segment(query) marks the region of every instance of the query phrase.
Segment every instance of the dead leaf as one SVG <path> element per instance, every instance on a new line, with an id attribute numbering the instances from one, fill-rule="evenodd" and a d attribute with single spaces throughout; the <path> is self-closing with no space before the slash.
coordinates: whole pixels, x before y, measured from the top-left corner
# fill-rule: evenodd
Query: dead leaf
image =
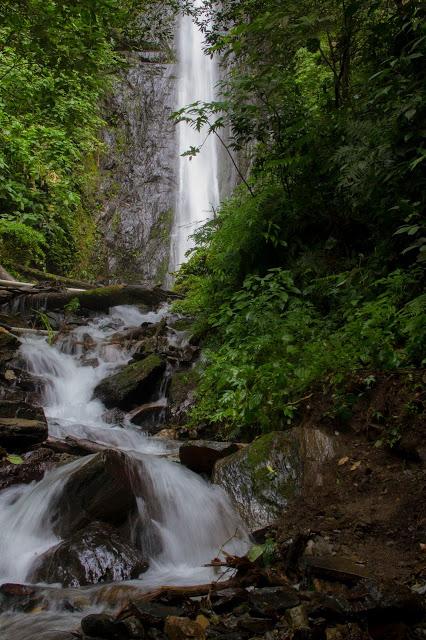
<path id="1" fill-rule="evenodd" d="M 338 461 L 338 466 L 342 466 L 346 464 L 349 460 L 349 457 L 347 456 L 343 457 Z"/>
<path id="2" fill-rule="evenodd" d="M 350 470 L 353 471 L 357 470 L 360 466 L 361 465 L 361 461 L 359 461 L 355 462 L 351 467 Z"/>

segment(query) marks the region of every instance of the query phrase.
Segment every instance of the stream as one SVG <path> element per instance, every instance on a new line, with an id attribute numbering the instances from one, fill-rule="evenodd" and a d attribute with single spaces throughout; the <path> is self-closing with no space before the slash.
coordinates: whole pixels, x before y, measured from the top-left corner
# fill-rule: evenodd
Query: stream
<path id="1" fill-rule="evenodd" d="M 240 556 L 247 551 L 249 536 L 222 490 L 176 462 L 177 442 L 149 436 L 127 421 L 114 423 L 100 400 L 94 398 L 93 394 L 96 384 L 132 359 L 132 349 L 110 338 L 129 328 L 157 322 L 167 316 L 167 306 L 155 312 L 144 313 L 135 307 L 125 306 L 111 309 L 109 314 L 94 318 L 87 324 L 60 335 L 52 346 L 44 337 L 32 336 L 22 338 L 21 355 L 25 358 L 29 371 L 43 382 L 42 404 L 48 421 L 49 435 L 62 440 L 68 436 L 87 439 L 126 453 L 131 459 L 134 488 L 137 499 L 137 512 L 132 523 L 132 543 L 145 552 L 149 567 L 138 579 L 77 588 L 63 588 L 59 585 L 43 585 L 47 593 L 44 605 L 31 612 L 9 611 L 0 614 L 0 640 L 46 640 L 60 637 L 57 632 L 74 630 L 83 616 L 95 611 L 116 611 L 129 589 L 145 591 L 161 585 L 198 584 L 220 579 L 217 568 L 204 566 L 224 550 Z M 62 538 L 54 531 L 53 512 L 65 485 L 71 475 L 89 463 L 95 456 L 87 455 L 47 472 L 41 481 L 11 487 L 0 492 L 0 583 L 31 584 L 31 575 L 41 554 L 58 544 Z M 165 384 L 158 395 L 164 394 Z M 158 402 L 165 402 L 165 398 L 159 397 Z M 150 544 L 154 536 L 157 544 Z"/>

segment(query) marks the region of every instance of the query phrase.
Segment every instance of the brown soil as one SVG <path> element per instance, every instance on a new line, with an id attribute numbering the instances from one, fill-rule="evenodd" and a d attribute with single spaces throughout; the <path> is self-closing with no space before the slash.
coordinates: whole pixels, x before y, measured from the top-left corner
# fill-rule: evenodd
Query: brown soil
<path id="1" fill-rule="evenodd" d="M 352 409 L 344 422 L 336 412 L 336 396 L 312 397 L 302 413 L 302 424 L 325 428 L 335 436 L 337 456 L 323 468 L 323 486 L 305 487 L 301 495 L 292 500 L 278 529 L 278 538 L 284 548 L 287 540 L 301 533 L 315 532 L 314 542 L 331 554 L 351 559 L 373 577 L 397 580 L 412 585 L 426 578 L 426 508 L 425 493 L 426 481 L 425 464 L 426 460 L 425 371 L 393 374 L 375 374 L 374 384 L 369 380 L 366 388 L 365 380 L 370 373 L 354 377 L 346 390 L 346 402 Z M 345 402 L 345 394 L 337 399 Z"/>

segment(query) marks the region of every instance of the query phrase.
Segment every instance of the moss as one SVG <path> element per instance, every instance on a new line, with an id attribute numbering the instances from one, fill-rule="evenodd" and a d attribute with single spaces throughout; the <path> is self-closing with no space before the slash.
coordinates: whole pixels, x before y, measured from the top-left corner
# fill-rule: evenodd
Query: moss
<path id="1" fill-rule="evenodd" d="M 184 401 L 190 392 L 194 390 L 197 385 L 199 378 L 199 372 L 195 369 L 191 369 L 177 372 L 172 376 L 170 387 L 170 397 L 172 402 L 178 404 Z"/>
<path id="2" fill-rule="evenodd" d="M 184 317 L 183 317 L 169 324 L 174 330 L 179 331 L 191 331 L 194 326 L 195 322 L 192 318 Z"/>
<path id="3" fill-rule="evenodd" d="M 273 491 L 287 500 L 295 494 L 297 483 L 299 460 L 299 448 L 297 442 L 290 432 L 272 432 L 256 439 L 245 451 L 246 455 L 246 464 L 253 481 L 253 487 L 256 494 L 260 494 L 266 491 Z"/>
<path id="4" fill-rule="evenodd" d="M 160 357 L 154 354 L 152 354 L 141 360 L 129 364 L 121 371 L 113 376 L 116 381 L 124 384 L 127 382 L 133 384 L 135 379 L 141 379 L 146 378 L 156 369 L 162 366 L 163 363 Z"/>

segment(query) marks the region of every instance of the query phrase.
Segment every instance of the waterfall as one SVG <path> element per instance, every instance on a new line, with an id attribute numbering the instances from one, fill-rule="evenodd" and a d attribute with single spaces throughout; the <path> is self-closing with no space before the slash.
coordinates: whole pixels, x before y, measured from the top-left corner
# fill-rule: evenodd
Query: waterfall
<path id="1" fill-rule="evenodd" d="M 93 392 L 99 381 L 130 360 L 133 351 L 114 338 L 125 329 L 156 322 L 167 313 L 167 308 L 155 313 L 142 313 L 135 307 L 122 306 L 112 309 L 108 315 L 98 317 L 59 336 L 52 346 L 44 337 L 30 336 L 23 338 L 21 353 L 28 364 L 28 369 L 44 383 L 43 405 L 48 421 L 50 435 L 62 439 L 67 436 L 84 437 L 126 452 L 132 468 L 132 487 L 138 505 L 134 515 L 132 541 L 145 551 L 150 568 L 137 580 L 125 583 L 130 588 L 147 590 L 162 584 L 194 584 L 218 579 L 217 570 L 206 565 L 224 549 L 229 553 L 242 554 L 248 549 L 249 537 L 244 526 L 223 491 L 167 457 L 172 450 L 176 453 L 176 443 L 150 437 L 128 424 L 112 424 L 105 420 L 105 407 L 101 401 L 93 398 Z M 86 456 L 47 472 L 42 480 L 26 485 L 13 486 L 0 492 L 0 583 L 29 581 L 39 557 L 60 541 L 52 525 L 64 486 L 75 472 L 92 460 L 93 456 Z M 96 610 L 111 609 L 107 601 L 102 601 L 102 590 L 109 585 L 97 585 L 86 589 L 87 607 L 70 612 L 60 603 L 71 596 L 71 591 L 49 586 L 48 597 L 49 607 L 38 614 L 39 632 L 34 636 L 33 617 L 21 612 L 0 612 L 0 640 L 52 640 L 51 630 L 68 629 L 96 605 Z M 149 546 L 151 532 L 160 544 Z"/>
<path id="2" fill-rule="evenodd" d="M 201 223 L 212 217 L 212 212 L 219 202 L 219 174 L 217 140 L 211 135 L 206 139 L 206 131 L 197 132 L 185 123 L 179 123 L 178 128 L 178 189 L 171 245 L 170 272 L 176 271 L 185 260 L 185 254 L 192 245 L 190 237 Z M 209 102 L 215 99 L 215 86 L 217 79 L 217 62 L 203 53 L 203 36 L 190 16 L 181 16 L 178 30 L 178 74 L 177 109 L 198 101 Z M 189 148 L 202 146 L 200 153 L 195 157 L 181 157 Z"/>

